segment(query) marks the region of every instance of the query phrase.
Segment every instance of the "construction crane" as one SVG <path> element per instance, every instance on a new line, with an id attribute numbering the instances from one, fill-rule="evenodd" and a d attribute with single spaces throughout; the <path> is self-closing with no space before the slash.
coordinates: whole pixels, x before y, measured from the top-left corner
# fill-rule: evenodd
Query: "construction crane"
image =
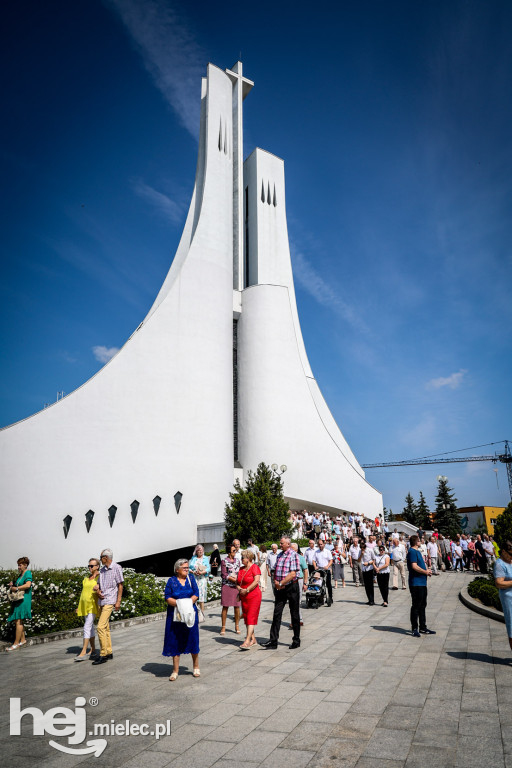
<path id="1" fill-rule="evenodd" d="M 459 452 L 453 451 L 415 459 L 391 462 L 374 463 L 360 465 L 365 469 L 369 468 L 390 467 L 427 464 L 454 463 L 491 461 L 496 464 L 498 462 L 505 464 L 506 468 L 510 497 L 512 501 L 512 456 L 508 440 L 505 440 L 473 447 L 476 448 L 504 443 L 504 452 L 491 455 L 486 455 L 463 457 L 454 457 L 446 458 L 449 453 Z M 458 449 L 461 450 L 473 450 L 471 449 Z"/>

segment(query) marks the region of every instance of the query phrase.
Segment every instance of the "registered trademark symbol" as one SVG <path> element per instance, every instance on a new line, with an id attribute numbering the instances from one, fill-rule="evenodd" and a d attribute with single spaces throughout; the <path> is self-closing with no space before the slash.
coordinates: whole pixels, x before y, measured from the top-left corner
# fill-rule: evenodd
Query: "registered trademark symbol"
<path id="1" fill-rule="evenodd" d="M 89 704 L 94 707 L 96 707 L 97 706 L 99 702 L 97 697 L 94 696 L 89 699 Z"/>

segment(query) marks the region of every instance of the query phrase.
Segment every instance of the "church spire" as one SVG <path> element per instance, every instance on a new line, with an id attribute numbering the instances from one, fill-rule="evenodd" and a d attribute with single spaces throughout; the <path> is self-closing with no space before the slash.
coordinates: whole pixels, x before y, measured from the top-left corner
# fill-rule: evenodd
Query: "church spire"
<path id="1" fill-rule="evenodd" d="M 243 76 L 242 61 L 237 61 L 233 67 L 225 70 L 233 85 L 233 140 L 232 144 L 233 148 L 233 288 L 241 291 L 244 287 L 244 257 L 243 234 L 243 107 L 243 101 L 255 84 Z"/>

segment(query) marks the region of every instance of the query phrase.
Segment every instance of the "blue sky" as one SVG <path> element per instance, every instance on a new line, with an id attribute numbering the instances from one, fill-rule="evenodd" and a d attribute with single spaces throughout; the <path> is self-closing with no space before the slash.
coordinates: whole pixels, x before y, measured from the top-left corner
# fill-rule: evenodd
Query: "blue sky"
<path id="1" fill-rule="evenodd" d="M 200 80 L 208 61 L 227 68 L 242 54 L 244 72 L 256 85 L 245 103 L 245 155 L 258 145 L 285 159 L 288 221 L 302 330 L 313 370 L 336 419 L 361 463 L 406 459 L 512 438 L 511 378 L 512 278 L 512 6 L 507 2 L 350 2 L 227 4 L 165 0 L 54 0 L 50 5 L 30 0 L 5 8 L 0 58 L 5 78 L 0 153 L 2 163 L 1 254 L 2 377 L 0 384 L 0 426 L 22 419 L 83 383 L 121 346 L 145 316 L 172 262 L 192 190 L 196 163 Z M 508 503 L 508 489 L 503 466 L 475 463 L 369 470 L 366 477 L 383 492 L 385 505 L 398 512 L 407 492 L 434 500 L 437 473 L 447 475 L 461 505 Z M 466 451 L 467 455 L 494 452 L 495 446 Z"/>

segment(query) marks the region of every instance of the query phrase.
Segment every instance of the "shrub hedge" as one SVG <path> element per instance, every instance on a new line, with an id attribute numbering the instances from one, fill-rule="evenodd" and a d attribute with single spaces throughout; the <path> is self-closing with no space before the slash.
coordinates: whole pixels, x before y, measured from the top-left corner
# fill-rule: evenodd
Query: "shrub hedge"
<path id="1" fill-rule="evenodd" d="M 82 588 L 82 582 L 88 571 L 84 567 L 59 570 L 32 570 L 33 581 L 32 604 L 32 620 L 24 622 L 27 636 L 79 628 L 83 625 L 83 618 L 77 616 L 76 611 Z M 167 579 L 150 574 L 140 574 L 129 568 L 124 568 L 124 582 L 123 597 L 120 609 L 112 613 L 112 620 L 131 618 L 165 611 L 164 590 Z M 8 584 L 19 576 L 17 571 L 0 570 L 0 639 L 10 641 L 14 635 L 14 623 L 7 623 L 7 618 L 11 604 L 7 598 Z M 212 582 L 208 584 L 207 601 L 220 598 L 220 583 Z"/>
<path id="2" fill-rule="evenodd" d="M 470 596 L 481 601 L 484 605 L 493 607 L 500 611 L 503 611 L 499 595 L 499 590 L 495 585 L 493 576 L 484 577 L 482 576 L 474 579 L 468 586 L 468 592 Z"/>

